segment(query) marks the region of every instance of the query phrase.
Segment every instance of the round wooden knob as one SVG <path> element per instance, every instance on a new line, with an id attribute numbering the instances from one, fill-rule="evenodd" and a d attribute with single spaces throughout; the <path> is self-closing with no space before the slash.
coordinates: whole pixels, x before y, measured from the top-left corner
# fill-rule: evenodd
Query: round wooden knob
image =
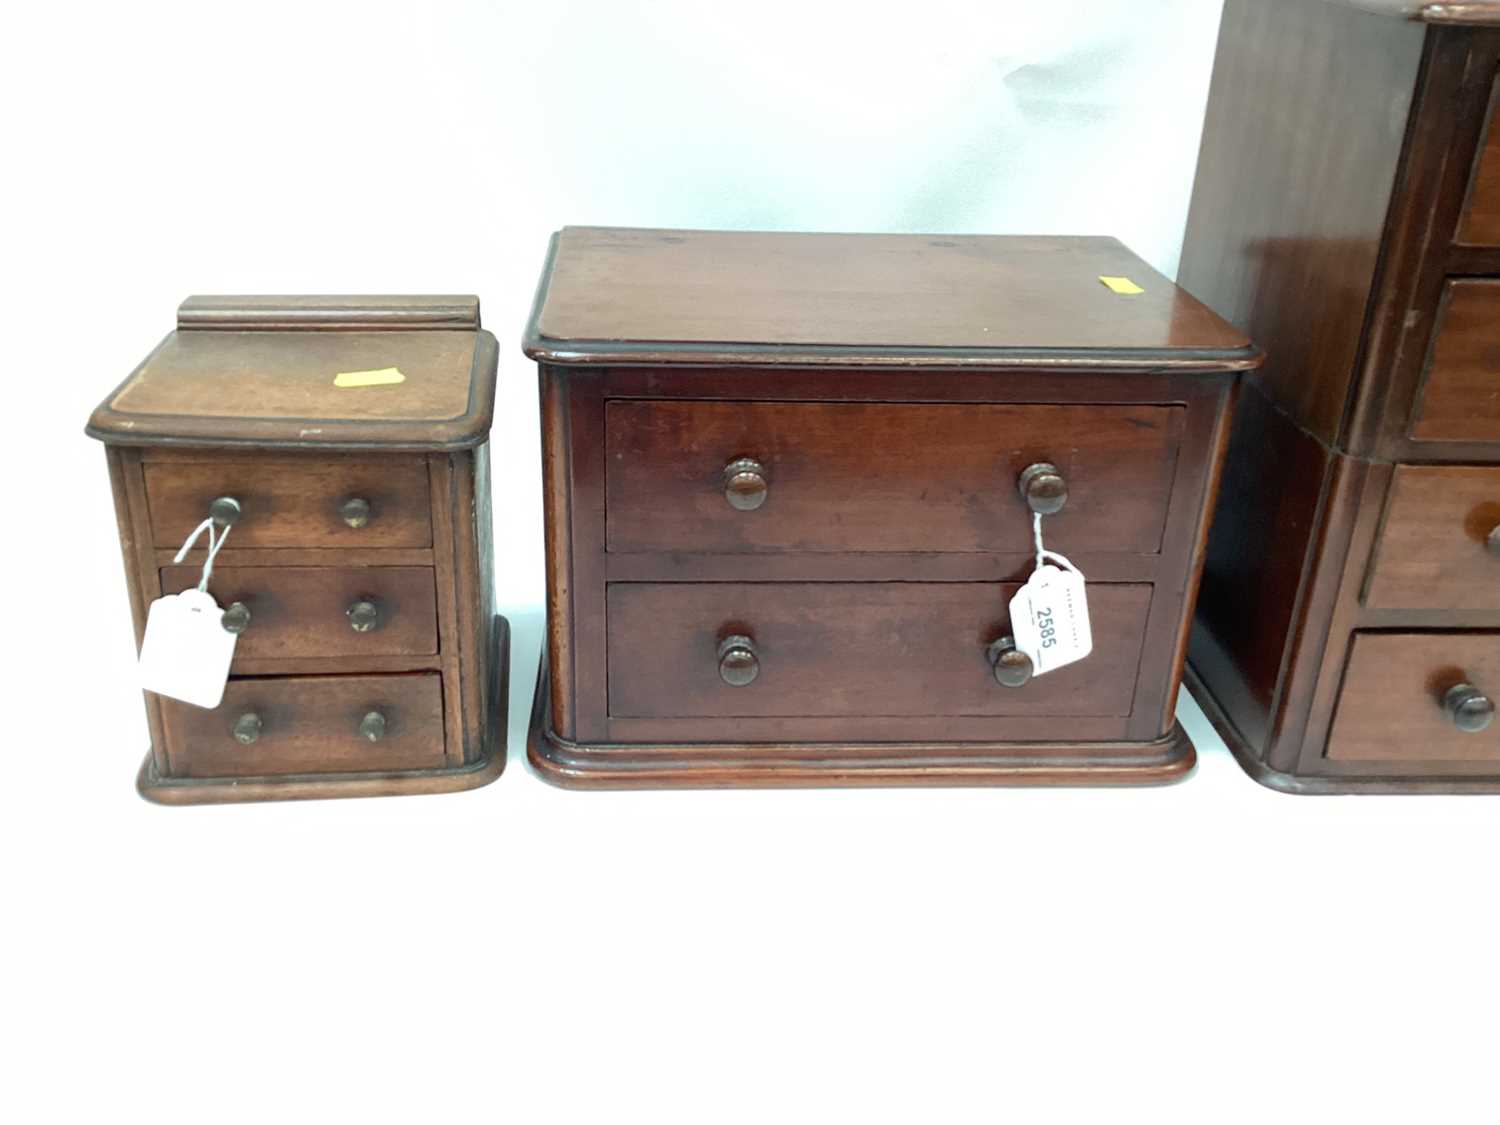
<path id="1" fill-rule="evenodd" d="M 371 510 L 369 502 L 361 497 L 352 497 L 345 501 L 340 510 L 341 519 L 348 527 L 356 529 L 365 527 L 370 520 Z"/>
<path id="2" fill-rule="evenodd" d="M 360 633 L 365 633 L 375 629 L 379 621 L 379 609 L 373 600 L 361 599 L 350 604 L 346 610 L 346 615 L 353 630 Z"/>
<path id="3" fill-rule="evenodd" d="M 757 677 L 759 672 L 758 654 L 753 639 L 743 634 L 734 634 L 723 638 L 718 649 L 718 662 L 721 679 L 728 685 L 738 687 L 750 685 Z"/>
<path id="4" fill-rule="evenodd" d="M 236 741 L 243 745 L 249 745 L 254 743 L 260 735 L 262 727 L 262 720 L 256 712 L 246 712 L 237 717 L 232 727 L 232 734 Z"/>
<path id="5" fill-rule="evenodd" d="M 1491 724 L 1495 713 L 1495 706 L 1492 700 L 1471 683 L 1462 682 L 1448 689 L 1443 698 L 1443 705 L 1455 727 L 1461 731 L 1472 733 L 1483 731 Z"/>
<path id="6" fill-rule="evenodd" d="M 987 655 L 995 680 L 1003 686 L 1017 688 L 1026 684 L 1033 677 L 1034 669 L 1032 660 L 1017 648 L 1012 636 L 1004 636 L 988 645 Z"/>
<path id="7" fill-rule="evenodd" d="M 227 527 L 237 523 L 242 513 L 240 502 L 232 496 L 222 496 L 213 500 L 210 505 L 209 514 L 216 526 Z"/>
<path id="8" fill-rule="evenodd" d="M 1496 525 L 1488 534 L 1486 538 L 1486 548 L 1489 554 L 1493 557 L 1500 558 L 1500 525 Z"/>
<path id="9" fill-rule="evenodd" d="M 359 733 L 368 740 L 374 742 L 380 741 L 384 737 L 386 730 L 386 718 L 380 711 L 372 710 L 364 715 L 359 725 Z"/>
<path id="10" fill-rule="evenodd" d="M 232 603 L 226 608 L 221 617 L 221 625 L 226 632 L 237 635 L 243 633 L 250 623 L 251 615 L 247 606 L 243 602 L 237 601 Z"/>
<path id="11" fill-rule="evenodd" d="M 1067 484 L 1057 467 L 1047 461 L 1030 464 L 1019 476 L 1018 485 L 1020 493 L 1032 512 L 1045 516 L 1057 513 L 1065 506 L 1068 496 Z"/>
<path id="12" fill-rule="evenodd" d="M 746 511 L 757 509 L 765 502 L 768 492 L 768 478 L 764 465 L 752 458 L 739 458 L 726 465 L 723 474 L 724 495 L 729 504 L 737 510 Z"/>

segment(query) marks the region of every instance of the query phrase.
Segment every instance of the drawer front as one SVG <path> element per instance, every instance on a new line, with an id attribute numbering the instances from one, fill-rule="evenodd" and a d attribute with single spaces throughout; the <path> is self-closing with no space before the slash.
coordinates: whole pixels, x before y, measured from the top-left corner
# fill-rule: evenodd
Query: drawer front
<path id="1" fill-rule="evenodd" d="M 236 645 L 236 659 L 435 654 L 438 650 L 434 570 L 422 567 L 373 567 L 355 568 L 215 566 L 208 589 L 222 608 L 239 601 L 250 615 Z M 165 567 L 161 572 L 163 593 L 173 593 L 196 586 L 202 570 L 197 566 Z"/>
<path id="2" fill-rule="evenodd" d="M 360 548 L 429 547 L 432 543 L 429 484 L 426 460 L 420 456 L 361 458 L 308 457 L 283 460 L 206 459 L 200 462 L 146 461 L 143 468 L 153 538 L 157 547 L 176 549 L 206 516 L 213 500 L 229 495 L 240 502 L 241 515 L 228 540 L 229 548 Z M 369 508 L 362 525 L 352 526 L 343 509 L 351 500 L 364 500 Z"/>
<path id="3" fill-rule="evenodd" d="M 1365 596 L 1367 606 L 1379 609 L 1455 609 L 1500 610 L 1500 481 L 1500 467 L 1398 466 L 1394 472 L 1390 498 Z M 1492 531 L 1496 534 L 1493 546 L 1488 542 Z"/>
<path id="4" fill-rule="evenodd" d="M 220 707 L 211 711 L 161 697 L 163 724 L 171 773 L 179 777 L 228 777 L 330 772 L 356 772 L 433 768 L 445 764 L 441 677 L 433 672 L 420 674 L 231 679 Z M 362 726 L 372 713 L 382 716 L 383 728 L 373 740 Z"/>
<path id="5" fill-rule="evenodd" d="M 1457 684 L 1467 682 L 1486 693 L 1500 691 L 1500 633 L 1434 633 L 1412 634 L 1362 633 L 1355 636 L 1326 752 L 1330 760 L 1353 762 L 1493 762 L 1500 766 L 1500 723 L 1478 731 L 1463 731 L 1443 705 L 1444 695 Z"/>
<path id="6" fill-rule="evenodd" d="M 607 596 L 609 710 L 611 718 L 726 717 L 1062 716 L 1125 716 L 1130 713 L 1151 594 L 1149 585 L 1089 585 L 1088 597 L 1095 650 L 1084 660 L 1011 689 L 997 683 L 986 654 L 989 643 L 1009 631 L 1007 605 L 1018 586 L 994 583 L 748 583 L 611 584 Z M 759 673 L 745 686 L 731 686 L 720 673 L 720 640 L 731 634 L 750 636 Z M 1069 738 L 1065 724 L 1059 724 L 1057 739 Z"/>
<path id="7" fill-rule="evenodd" d="M 606 497 L 608 550 L 620 552 L 1000 552 L 1029 550 L 1031 514 L 1016 485 L 1028 464 L 1050 461 L 1060 469 L 1068 487 L 1066 506 L 1046 523 L 1048 545 L 1060 551 L 1150 554 L 1159 551 L 1181 427 L 1182 408 L 1150 406 L 734 402 L 619 400 L 606 403 Z M 763 469 L 764 497 L 747 511 L 728 500 L 725 468 L 740 459 L 752 459 Z"/>
<path id="8" fill-rule="evenodd" d="M 1419 403 L 1411 433 L 1414 439 L 1428 441 L 1500 441 L 1500 280 L 1470 279 L 1446 282 Z"/>
<path id="9" fill-rule="evenodd" d="M 1500 82 L 1497 82 L 1491 97 L 1490 119 L 1485 140 L 1476 159 L 1467 203 L 1458 234 L 1458 241 L 1465 245 L 1500 246 L 1500 114 L 1496 114 L 1496 107 L 1500 102 Z"/>

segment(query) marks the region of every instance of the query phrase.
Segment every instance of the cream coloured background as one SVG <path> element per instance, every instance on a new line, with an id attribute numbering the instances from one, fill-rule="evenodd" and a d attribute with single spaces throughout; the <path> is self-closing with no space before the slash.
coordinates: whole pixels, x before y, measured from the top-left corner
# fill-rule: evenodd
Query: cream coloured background
<path id="1" fill-rule="evenodd" d="M 1211 0 L 1042 0 L 907 4 L 273 3 L 29 5 L 7 11 L 0 80 L 7 172 L 4 214 L 7 777 L 1 787 L 0 1113 L 8 1120 L 737 1121 L 1494 1120 L 1496 800 L 1290 799 L 1242 776 L 1190 705 L 1182 711 L 1203 752 L 1197 777 L 1167 790 L 570 794 L 542 785 L 519 759 L 539 637 L 542 586 L 535 375 L 516 347 L 549 231 L 566 222 L 801 229 L 1115 233 L 1170 275 L 1178 257 L 1219 10 Z M 80 430 L 93 406 L 166 331 L 183 295 L 234 292 L 476 291 L 503 347 L 495 464 L 499 599 L 516 627 L 510 770 L 493 788 L 442 798 L 179 810 L 149 807 L 131 789 L 146 735 L 102 453 Z"/>

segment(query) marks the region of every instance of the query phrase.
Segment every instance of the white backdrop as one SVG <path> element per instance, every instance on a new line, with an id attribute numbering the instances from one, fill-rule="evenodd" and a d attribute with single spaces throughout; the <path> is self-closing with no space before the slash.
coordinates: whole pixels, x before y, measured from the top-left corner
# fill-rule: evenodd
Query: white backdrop
<path id="1" fill-rule="evenodd" d="M 1494 1120 L 1497 809 L 1495 799 L 1291 799 L 1242 776 L 1190 704 L 1182 712 L 1203 753 L 1197 776 L 1167 790 L 569 794 L 537 781 L 520 757 L 540 627 L 542 575 L 535 375 L 517 345 L 549 231 L 568 223 L 803 229 L 1114 233 L 1170 275 L 1178 257 L 1219 10 L 1211 0 L 995 0 L 894 6 L 769 3 L 302 4 L 30 4 L 7 11 L 3 41 L 4 217 L 7 776 L 0 790 L 5 925 L 0 930 L 0 1116 L 14 1122 L 99 1120 L 650 1121 L 1307 1120 Z M 103 453 L 80 433 L 90 409 L 170 327 L 177 301 L 193 292 L 402 292 L 476 292 L 503 347 L 494 470 L 499 599 L 515 626 L 510 769 L 494 787 L 451 797 L 173 810 L 146 805 L 131 789 L 146 737 Z"/>

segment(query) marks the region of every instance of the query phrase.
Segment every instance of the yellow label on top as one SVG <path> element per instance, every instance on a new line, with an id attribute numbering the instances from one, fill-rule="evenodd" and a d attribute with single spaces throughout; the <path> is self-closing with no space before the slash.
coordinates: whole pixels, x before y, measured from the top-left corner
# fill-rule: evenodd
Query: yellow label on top
<path id="1" fill-rule="evenodd" d="M 405 376 L 396 366 L 383 369 L 340 373 L 336 374 L 333 381 L 335 386 L 341 388 L 351 388 L 399 384 L 405 380 Z"/>
<path id="2" fill-rule="evenodd" d="M 1143 288 L 1137 285 L 1128 277 L 1106 276 L 1101 275 L 1098 280 L 1105 285 L 1114 293 L 1118 295 L 1136 295 L 1146 292 Z"/>

